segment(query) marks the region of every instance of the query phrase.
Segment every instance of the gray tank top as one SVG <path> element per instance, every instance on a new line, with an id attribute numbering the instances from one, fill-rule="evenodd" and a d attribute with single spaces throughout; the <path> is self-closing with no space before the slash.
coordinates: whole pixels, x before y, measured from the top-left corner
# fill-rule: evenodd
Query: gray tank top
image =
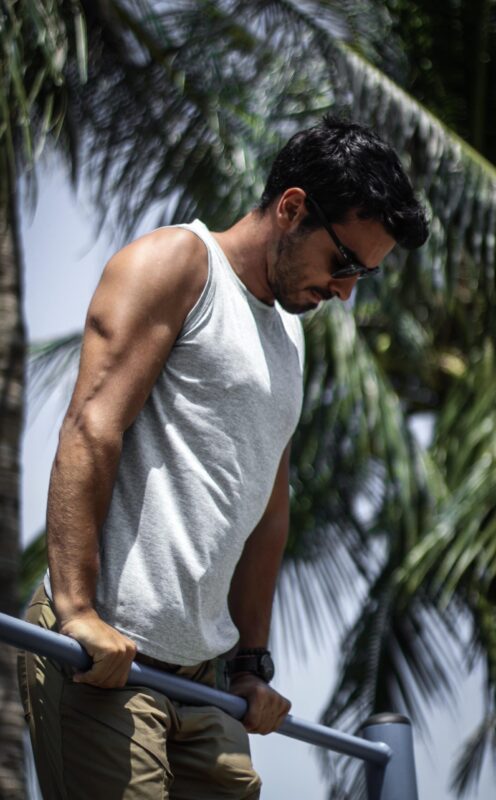
<path id="1" fill-rule="evenodd" d="M 188 666 L 224 653 L 234 646 L 239 636 L 228 611 L 227 599 L 231 578 L 245 542 L 266 509 L 281 456 L 297 425 L 302 401 L 303 335 L 299 319 L 276 306 L 268 306 L 253 296 L 236 275 L 223 252 L 204 224 L 198 220 L 185 226 L 205 243 L 208 253 L 208 277 L 203 292 L 190 313 L 144 407 L 124 435 L 123 448 L 109 511 L 101 536 L 101 568 L 97 588 L 97 609 L 101 617 L 134 640 L 142 653 L 169 662 Z"/>

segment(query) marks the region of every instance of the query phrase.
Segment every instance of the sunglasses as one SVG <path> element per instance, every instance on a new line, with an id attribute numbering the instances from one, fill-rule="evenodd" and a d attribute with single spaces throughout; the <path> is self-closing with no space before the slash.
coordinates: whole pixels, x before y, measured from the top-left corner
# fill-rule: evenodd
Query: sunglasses
<path id="1" fill-rule="evenodd" d="M 352 277 L 357 277 L 360 279 L 377 274 L 380 270 L 379 266 L 368 268 L 359 262 L 351 251 L 343 245 L 339 238 L 326 218 L 322 210 L 315 200 L 307 193 L 306 201 L 319 220 L 322 225 L 326 230 L 337 248 L 346 265 L 336 270 L 332 274 L 332 279 L 344 279 Z"/>

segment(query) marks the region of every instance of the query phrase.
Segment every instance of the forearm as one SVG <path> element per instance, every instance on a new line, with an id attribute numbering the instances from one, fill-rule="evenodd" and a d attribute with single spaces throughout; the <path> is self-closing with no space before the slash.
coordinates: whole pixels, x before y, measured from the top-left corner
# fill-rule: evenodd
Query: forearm
<path id="1" fill-rule="evenodd" d="M 263 647 L 267 646 L 269 635 L 273 600 L 277 577 L 288 534 L 288 516 L 286 511 L 274 518 L 263 519 L 248 539 L 232 580 L 229 601 L 232 618 L 240 633 L 239 647 L 244 648 Z"/>
<path id="2" fill-rule="evenodd" d="M 50 574 L 55 607 L 60 622 L 71 616 L 94 608 L 95 595 L 99 564 L 99 541 L 101 528 L 108 510 L 121 449 L 120 437 L 116 437 L 113 442 L 107 437 L 99 441 L 69 420 L 64 423 L 57 453 L 52 469 L 47 510 L 47 537 Z"/>
<path id="3" fill-rule="evenodd" d="M 265 648 L 268 642 L 272 607 L 276 581 L 288 533 L 287 479 L 280 481 L 266 512 L 246 543 L 244 550 L 233 577 L 229 599 L 231 614 L 240 634 L 239 648 Z M 248 711 L 242 721 L 249 732 L 265 734 L 277 729 L 290 709 L 290 702 L 264 682 L 270 679 L 270 675 L 266 676 L 247 667 L 246 661 L 235 659 L 229 663 L 237 665 L 234 671 L 230 670 L 230 692 L 248 699 Z"/>

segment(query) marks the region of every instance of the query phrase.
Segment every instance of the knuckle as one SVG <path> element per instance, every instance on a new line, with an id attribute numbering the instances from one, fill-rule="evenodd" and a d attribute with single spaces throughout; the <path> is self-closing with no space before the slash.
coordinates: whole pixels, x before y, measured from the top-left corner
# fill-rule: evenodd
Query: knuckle
<path id="1" fill-rule="evenodd" d="M 114 660 L 117 662 L 121 660 L 127 656 L 127 650 L 125 645 L 121 641 L 113 642 L 112 647 L 106 652 L 105 656 L 109 661 Z"/>
<path id="2" fill-rule="evenodd" d="M 247 729 L 251 731 L 255 730 L 257 726 L 257 722 L 256 718 L 252 715 L 247 715 L 243 721 L 243 723 Z"/>
<path id="3" fill-rule="evenodd" d="M 115 657 L 115 650 L 109 648 L 102 652 L 101 656 L 98 660 L 98 664 L 101 665 L 106 666 L 112 663 L 112 661 Z"/>
<path id="4" fill-rule="evenodd" d="M 253 694 L 254 696 L 257 700 L 261 700 L 265 695 L 266 691 L 266 687 L 264 685 L 260 684 L 256 684 L 253 690 Z"/>

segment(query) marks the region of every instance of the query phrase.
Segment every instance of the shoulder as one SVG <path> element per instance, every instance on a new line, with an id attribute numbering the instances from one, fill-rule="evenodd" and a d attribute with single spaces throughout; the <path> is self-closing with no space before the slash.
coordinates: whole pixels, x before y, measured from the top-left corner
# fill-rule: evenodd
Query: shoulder
<path id="1" fill-rule="evenodd" d="M 153 231 L 137 239 L 120 250 L 111 258 L 106 267 L 106 271 L 121 277 L 128 276 L 136 279 L 143 284 L 150 284 L 155 289 L 169 291 L 175 287 L 188 287 L 194 291 L 195 287 L 201 290 L 206 280 L 208 269 L 208 258 L 205 245 L 196 235 L 189 230 L 177 227 L 164 227 Z"/>
<path id="2" fill-rule="evenodd" d="M 195 233 L 189 229 L 177 226 L 169 226 L 156 229 L 138 238 L 123 248 L 114 255 L 112 260 L 122 260 L 131 257 L 135 260 L 142 260 L 148 263 L 153 259 L 161 263 L 174 263 L 181 262 L 186 266 L 191 260 L 207 258 L 206 248 L 204 244 Z"/>
<path id="3" fill-rule="evenodd" d="M 186 316 L 198 299 L 205 285 L 208 274 L 208 255 L 204 243 L 191 231 L 177 227 L 163 227 L 155 230 L 137 239 L 124 247 L 112 256 L 105 267 L 101 282 L 107 298 L 111 298 L 115 301 L 129 299 L 136 308 L 142 307 L 148 313 L 155 308 L 158 314 L 163 310 L 174 308 L 182 317 Z"/>

